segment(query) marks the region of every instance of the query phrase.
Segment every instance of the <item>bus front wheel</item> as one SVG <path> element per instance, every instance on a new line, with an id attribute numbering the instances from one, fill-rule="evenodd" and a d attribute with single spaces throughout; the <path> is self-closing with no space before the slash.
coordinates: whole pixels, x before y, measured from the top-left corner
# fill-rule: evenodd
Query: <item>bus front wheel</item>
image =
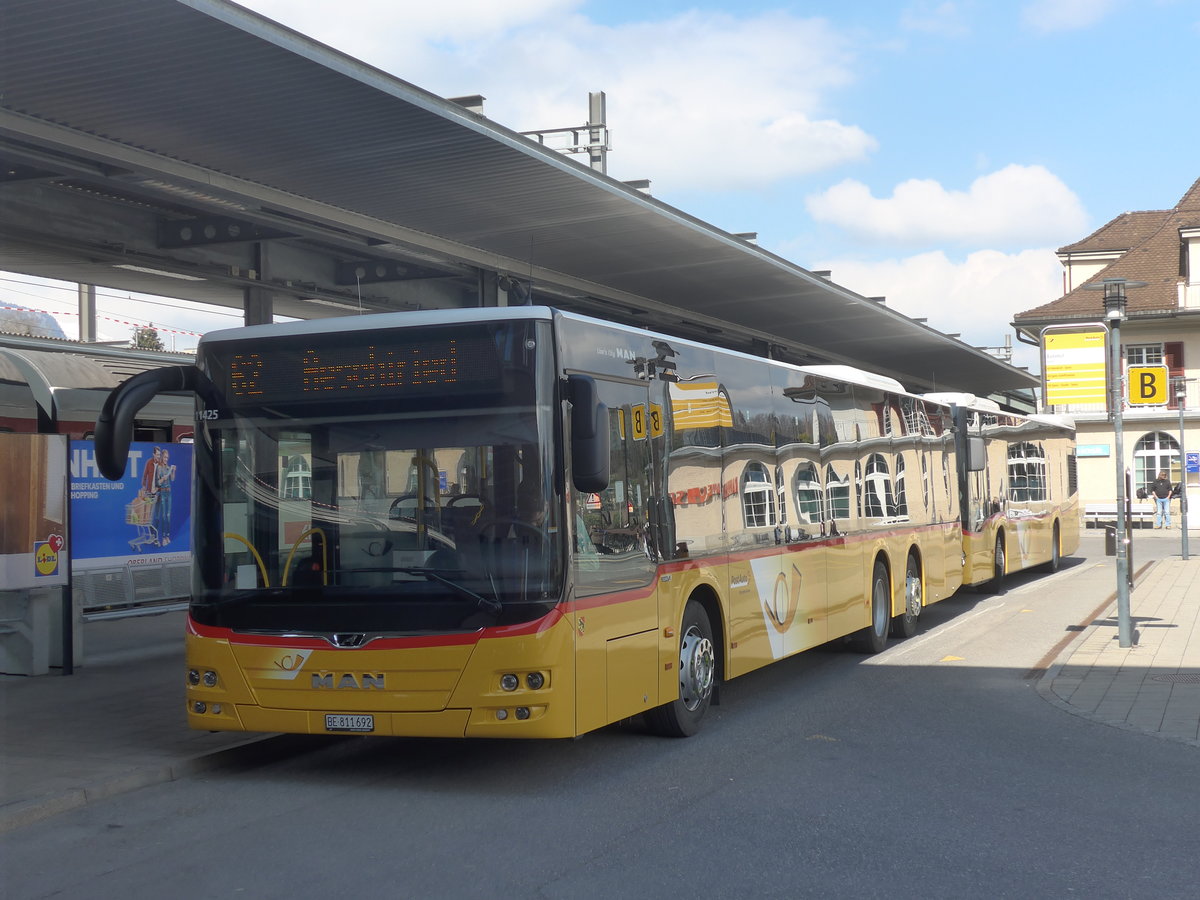
<path id="1" fill-rule="evenodd" d="M 1052 534 L 1051 557 L 1049 561 L 1043 564 L 1043 570 L 1048 573 L 1054 573 L 1060 570 L 1061 562 L 1061 539 L 1059 522 L 1055 522 L 1053 528 Z"/>
<path id="2" fill-rule="evenodd" d="M 694 599 L 686 604 L 680 632 L 679 667 L 679 698 L 645 714 L 651 731 L 662 736 L 687 737 L 697 732 L 701 721 L 711 702 L 716 675 L 716 657 L 709 618 L 703 606 Z"/>
<path id="3" fill-rule="evenodd" d="M 993 577 L 984 587 L 990 593 L 998 594 L 1002 592 L 1003 582 L 1007 571 L 1006 548 L 1003 532 L 997 532 L 993 558 Z"/>
<path id="4" fill-rule="evenodd" d="M 882 559 L 876 559 L 874 566 L 871 584 L 870 609 L 871 623 L 855 635 L 854 646 L 862 652 L 873 654 L 882 652 L 887 644 L 891 619 L 891 605 L 892 595 L 890 574 L 886 565 Z"/>

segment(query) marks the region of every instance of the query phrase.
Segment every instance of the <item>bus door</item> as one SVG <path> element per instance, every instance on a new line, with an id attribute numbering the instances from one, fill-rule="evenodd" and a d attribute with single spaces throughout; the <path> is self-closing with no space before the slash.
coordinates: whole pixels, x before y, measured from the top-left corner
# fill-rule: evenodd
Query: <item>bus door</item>
<path id="1" fill-rule="evenodd" d="M 577 731 L 583 732 L 659 706 L 659 632 L 656 563 L 650 527 L 653 467 L 652 412 L 646 385 L 596 380 L 601 399 L 608 407 L 612 472 L 608 487 L 600 493 L 573 492 L 574 551 L 573 560 L 576 657 Z"/>

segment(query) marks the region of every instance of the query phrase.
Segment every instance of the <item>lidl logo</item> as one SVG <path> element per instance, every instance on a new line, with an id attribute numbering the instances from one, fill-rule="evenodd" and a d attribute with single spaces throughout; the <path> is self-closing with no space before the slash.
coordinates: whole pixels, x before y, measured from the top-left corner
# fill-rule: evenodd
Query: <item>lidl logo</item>
<path id="1" fill-rule="evenodd" d="M 52 576 L 57 574 L 59 570 L 60 554 L 66 542 L 61 535 L 52 534 L 46 541 L 34 543 L 34 555 L 35 567 L 37 576 Z"/>

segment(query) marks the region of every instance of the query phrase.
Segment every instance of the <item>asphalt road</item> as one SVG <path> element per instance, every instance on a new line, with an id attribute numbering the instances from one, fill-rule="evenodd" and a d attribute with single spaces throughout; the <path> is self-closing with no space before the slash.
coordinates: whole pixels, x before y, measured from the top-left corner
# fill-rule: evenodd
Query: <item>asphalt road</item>
<path id="1" fill-rule="evenodd" d="M 1072 565 L 1053 577 L 1015 577 L 1004 595 L 963 594 L 928 610 L 922 633 L 872 658 L 836 649 L 815 651 L 728 683 L 699 736 L 685 740 L 654 739 L 633 726 L 615 726 L 576 741 L 525 743 L 315 738 L 305 751 L 253 768 L 231 768 L 117 797 L 6 835 L 1 846 L 8 898 L 247 897 L 262 898 L 351 897 L 978 897 L 1193 898 L 1197 894 L 1200 756 L 1196 748 L 1108 727 L 1071 715 L 1041 699 L 1030 671 L 1065 632 L 1104 599 L 1071 593 Z"/>

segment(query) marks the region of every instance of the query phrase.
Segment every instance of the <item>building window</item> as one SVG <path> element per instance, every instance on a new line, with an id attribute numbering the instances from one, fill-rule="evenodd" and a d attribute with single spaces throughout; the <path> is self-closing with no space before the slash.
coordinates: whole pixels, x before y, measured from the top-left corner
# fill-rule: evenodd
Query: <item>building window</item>
<path id="1" fill-rule="evenodd" d="M 1135 489 L 1139 487 L 1148 487 L 1155 479 L 1160 471 L 1166 471 L 1173 484 L 1182 480 L 1182 469 L 1178 443 L 1171 435 L 1161 432 L 1156 432 L 1145 435 L 1137 441 L 1134 451 L 1135 473 Z"/>
<path id="2" fill-rule="evenodd" d="M 1162 344 L 1125 345 L 1124 349 L 1127 366 L 1139 366 L 1162 365 L 1166 364 Z"/>
<path id="3" fill-rule="evenodd" d="M 747 465 L 742 478 L 742 497 L 745 527 L 775 526 L 777 521 L 775 486 L 767 469 L 762 463 L 752 462 Z"/>
<path id="4" fill-rule="evenodd" d="M 920 458 L 922 477 L 922 488 L 923 502 L 926 510 L 932 512 L 931 498 L 930 475 L 928 468 L 926 456 L 923 453 Z"/>
<path id="5" fill-rule="evenodd" d="M 850 478 L 840 479 L 832 466 L 826 466 L 826 494 L 829 517 L 832 521 L 849 519 L 850 514 Z"/>
<path id="6" fill-rule="evenodd" d="M 291 456 L 287 461 L 282 495 L 284 499 L 303 500 L 310 500 L 312 496 L 312 488 L 311 469 L 306 458 L 297 454 Z"/>
<path id="7" fill-rule="evenodd" d="M 823 499 L 823 490 L 815 466 L 809 462 L 797 468 L 795 476 L 795 491 L 799 524 L 818 525 L 824 520 Z"/>
<path id="8" fill-rule="evenodd" d="M 1014 503 L 1040 502 L 1048 499 L 1045 452 L 1039 443 L 1019 442 L 1008 445 L 1008 476 L 1009 500 Z"/>
<path id="9" fill-rule="evenodd" d="M 862 485 L 863 505 L 863 513 L 866 517 L 877 518 L 884 518 L 895 514 L 896 507 L 893 492 L 893 486 L 888 465 L 883 456 L 879 454 L 872 454 L 867 461 L 865 480 Z"/>
<path id="10" fill-rule="evenodd" d="M 888 511 L 894 517 L 908 517 L 908 509 L 905 476 L 905 464 L 904 457 L 901 453 L 896 458 L 895 499 L 895 506 Z"/>

